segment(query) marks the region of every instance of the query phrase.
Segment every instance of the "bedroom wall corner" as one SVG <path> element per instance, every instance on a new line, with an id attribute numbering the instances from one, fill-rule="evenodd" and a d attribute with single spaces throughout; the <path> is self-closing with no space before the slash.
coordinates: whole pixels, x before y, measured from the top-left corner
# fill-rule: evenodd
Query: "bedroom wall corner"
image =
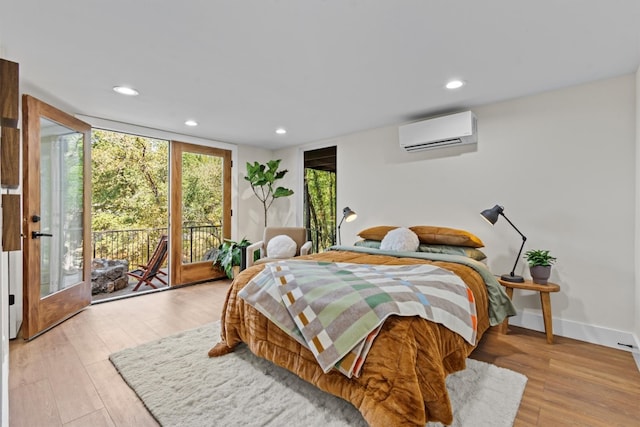
<path id="1" fill-rule="evenodd" d="M 282 149 L 274 151 L 274 158 L 282 159 L 281 166 L 289 171 L 282 181 L 282 186 L 293 190 L 294 194 L 285 200 L 278 201 L 276 208 L 277 212 L 276 217 L 279 222 L 277 224 L 284 226 L 298 227 L 303 226 L 304 222 L 304 152 L 310 150 L 318 149 L 336 145 L 335 141 L 331 139 L 325 141 L 309 143 L 297 146 Z"/>
<path id="2" fill-rule="evenodd" d="M 246 175 L 246 162 L 252 163 L 254 162 L 265 163 L 273 158 L 273 152 L 267 149 L 251 146 L 243 145 L 239 145 L 237 162 L 234 163 L 234 176 L 237 181 L 237 206 L 234 210 L 234 215 L 238 226 L 237 233 L 231 238 L 239 240 L 245 237 L 252 242 L 260 241 L 263 237 L 264 225 L 264 218 L 262 205 L 253 192 L 250 185 L 244 178 Z M 270 219 L 273 214 L 270 209 L 269 213 Z"/>
<path id="3" fill-rule="evenodd" d="M 278 186 L 281 186 L 293 190 L 294 194 L 288 197 L 276 199 L 269 211 L 269 226 L 293 227 L 302 225 L 297 221 L 298 215 L 302 208 L 302 198 L 301 187 L 298 189 L 298 182 L 301 177 L 299 170 L 301 166 L 298 163 L 297 155 L 298 149 L 294 147 L 288 147 L 272 151 L 271 155 L 271 159 L 281 159 L 280 170 L 288 170 L 287 174 L 278 182 Z"/>

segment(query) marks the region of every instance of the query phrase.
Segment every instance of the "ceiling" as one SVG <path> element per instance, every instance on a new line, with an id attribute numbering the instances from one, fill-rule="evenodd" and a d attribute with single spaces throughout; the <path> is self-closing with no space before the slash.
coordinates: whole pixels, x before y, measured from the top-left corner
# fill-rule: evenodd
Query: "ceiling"
<path id="1" fill-rule="evenodd" d="M 535 1 L 513 0 L 225 0 L 67 0 L 60 2 L 37 0 L 0 0 L 0 56 L 20 63 L 21 89 L 70 112 L 215 140 L 275 149 L 411 120 L 633 72 L 640 66 L 640 0 L 543 0 Z M 114 85 L 132 85 L 141 95 L 127 98 L 112 91 Z M 451 78 L 463 79 L 467 84 L 454 92 L 443 87 Z M 195 119 L 200 126 L 186 127 L 184 120 Z M 274 133 L 279 126 L 287 129 L 285 136 Z"/>

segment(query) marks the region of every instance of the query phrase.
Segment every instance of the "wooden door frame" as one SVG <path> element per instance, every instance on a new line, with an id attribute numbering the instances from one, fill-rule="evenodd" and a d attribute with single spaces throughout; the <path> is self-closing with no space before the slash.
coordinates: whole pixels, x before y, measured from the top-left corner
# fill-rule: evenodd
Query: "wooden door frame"
<path id="1" fill-rule="evenodd" d="M 231 238 L 231 162 L 232 152 L 228 150 L 177 141 L 171 141 L 170 160 L 170 231 L 169 235 L 170 253 L 170 282 L 171 286 L 194 283 L 212 278 L 211 272 L 223 277 L 225 273 L 212 269 L 212 261 L 207 261 L 182 265 L 182 153 L 187 152 L 215 156 L 223 158 L 223 186 L 224 190 L 223 201 L 223 225 L 222 232 L 223 238 Z"/>
<path id="2" fill-rule="evenodd" d="M 91 246 L 91 180 L 90 167 L 91 129 L 90 125 L 29 95 L 23 95 L 22 100 L 23 128 L 23 195 L 23 311 L 22 334 L 25 339 L 31 339 L 80 311 L 91 303 Z M 40 214 L 40 117 L 46 118 L 75 130 L 83 134 L 83 253 L 83 279 L 81 283 L 42 298 L 40 294 L 40 287 L 32 284 L 40 284 L 40 240 L 31 238 L 31 232 L 40 231 L 40 223 L 31 222 L 31 216 Z M 58 309 L 62 309 L 66 314 L 60 318 Z M 39 145 L 35 148 L 34 141 Z"/>

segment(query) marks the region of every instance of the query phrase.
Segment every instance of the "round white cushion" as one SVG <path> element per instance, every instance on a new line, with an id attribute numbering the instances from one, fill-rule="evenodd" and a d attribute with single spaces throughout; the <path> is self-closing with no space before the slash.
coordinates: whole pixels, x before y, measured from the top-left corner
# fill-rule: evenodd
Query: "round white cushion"
<path id="1" fill-rule="evenodd" d="M 419 244 L 418 236 L 412 230 L 402 227 L 391 230 L 387 233 L 381 242 L 380 247 L 381 250 L 385 250 L 407 252 L 413 252 L 417 251 Z"/>
<path id="2" fill-rule="evenodd" d="M 267 247 L 267 258 L 290 258 L 295 256 L 297 248 L 296 242 L 290 237 L 286 235 L 278 235 L 269 240 Z"/>

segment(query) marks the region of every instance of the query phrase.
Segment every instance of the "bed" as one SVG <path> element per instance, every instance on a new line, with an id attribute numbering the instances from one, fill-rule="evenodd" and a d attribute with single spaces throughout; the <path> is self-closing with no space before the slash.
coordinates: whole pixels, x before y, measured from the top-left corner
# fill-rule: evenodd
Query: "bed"
<path id="1" fill-rule="evenodd" d="M 439 421 L 445 424 L 451 424 L 453 417 L 445 382 L 446 375 L 465 368 L 465 361 L 489 326 L 499 324 L 506 316 L 516 314 L 513 306 L 500 286 L 482 263 L 464 256 L 437 253 L 398 252 L 365 247 L 335 247 L 325 252 L 295 258 L 323 262 L 374 265 L 409 265 L 430 264 L 449 270 L 462 279 L 474 296 L 477 313 L 477 332 L 475 344 L 471 344 L 461 336 L 441 325 L 418 317 L 391 316 L 383 324 L 371 347 L 359 377 L 349 378 L 335 370 L 325 373 L 310 350 L 291 337 L 238 295 L 245 286 L 264 269 L 265 265 L 256 265 L 242 272 L 233 282 L 227 295 L 222 315 L 221 341 L 209 351 L 210 358 L 230 353 L 239 343 L 245 343 L 253 353 L 287 369 L 323 390 L 351 402 L 371 426 L 424 426 L 427 421 Z"/>

